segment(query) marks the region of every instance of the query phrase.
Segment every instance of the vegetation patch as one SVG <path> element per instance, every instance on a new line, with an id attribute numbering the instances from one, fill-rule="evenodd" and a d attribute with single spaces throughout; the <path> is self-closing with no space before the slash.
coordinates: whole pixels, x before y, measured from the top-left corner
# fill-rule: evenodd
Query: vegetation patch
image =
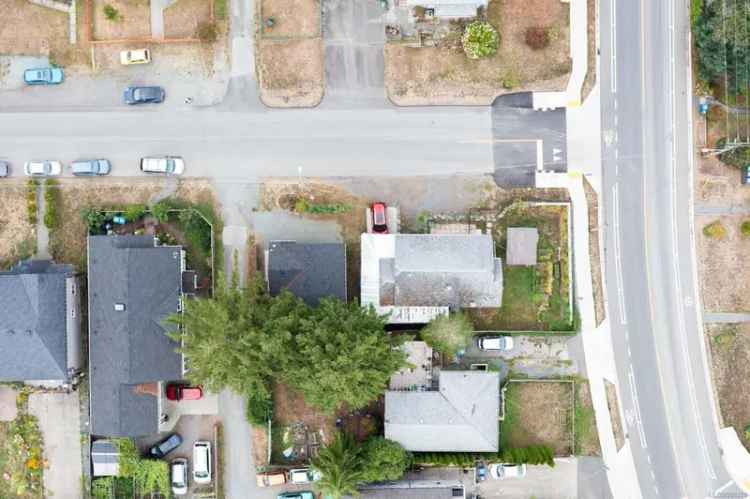
<path id="1" fill-rule="evenodd" d="M 14 420 L 9 422 L 0 422 L 0 487 L 12 497 L 22 499 L 38 498 L 44 496 L 43 479 L 43 471 L 45 464 L 43 453 L 43 438 L 36 417 L 27 413 L 28 392 L 21 391 L 17 397 L 18 414 Z"/>
<path id="2" fill-rule="evenodd" d="M 20 260 L 30 257 L 35 253 L 36 246 L 35 225 L 30 221 L 27 206 L 28 195 L 26 184 L 19 182 L 15 182 L 7 178 L 0 193 L 0 270 L 5 270 Z M 34 202 L 36 205 L 36 194 L 34 189 Z M 36 207 L 33 214 L 36 219 Z"/>
<path id="3" fill-rule="evenodd" d="M 588 381 L 576 381 L 575 386 L 575 406 L 574 419 L 575 425 L 574 430 L 575 438 L 574 451 L 575 455 L 601 456 L 601 450 L 590 389 Z"/>
<path id="4" fill-rule="evenodd" d="M 119 468 L 117 477 L 109 477 L 99 478 L 92 481 L 91 494 L 94 499 L 104 499 L 132 497 L 152 497 L 156 495 L 163 497 L 171 497 L 171 488 L 169 476 L 169 470 L 167 461 L 162 460 L 142 459 L 132 439 L 120 438 L 113 441 L 119 452 Z"/>
<path id="5" fill-rule="evenodd" d="M 430 347 L 451 359 L 458 353 L 466 349 L 471 343 L 473 336 L 473 326 L 467 317 L 461 313 L 456 313 L 451 315 L 441 316 L 434 319 L 425 327 L 420 332 L 420 336 Z"/>
<path id="6" fill-rule="evenodd" d="M 46 179 L 44 185 L 44 193 L 45 209 L 43 219 L 44 224 L 50 231 L 59 227 L 59 211 L 60 195 L 57 181 L 53 179 Z"/>
<path id="7" fill-rule="evenodd" d="M 727 237 L 727 231 L 725 227 L 720 220 L 717 220 L 705 226 L 704 226 L 702 231 L 705 237 L 713 239 L 722 240 Z"/>

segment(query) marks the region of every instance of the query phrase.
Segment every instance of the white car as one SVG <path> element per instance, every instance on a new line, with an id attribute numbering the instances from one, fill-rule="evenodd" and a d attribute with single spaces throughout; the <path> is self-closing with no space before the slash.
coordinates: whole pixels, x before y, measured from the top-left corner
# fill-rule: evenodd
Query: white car
<path id="1" fill-rule="evenodd" d="M 482 336 L 477 339 L 477 345 L 480 350 L 491 351 L 505 351 L 512 350 L 514 345 L 514 341 L 512 337 L 508 336 Z"/>
<path id="2" fill-rule="evenodd" d="M 321 476 L 319 472 L 315 471 L 310 468 L 302 468 L 298 469 L 293 469 L 289 471 L 289 482 L 293 484 L 305 484 L 313 482 L 320 480 Z"/>
<path id="3" fill-rule="evenodd" d="M 151 57 L 149 49 L 139 49 L 137 50 L 126 50 L 120 52 L 120 61 L 122 65 L 146 64 L 151 62 Z"/>
<path id="4" fill-rule="evenodd" d="M 140 160 L 140 168 L 142 172 L 151 174 L 174 175 L 181 175 L 184 171 L 184 162 L 181 157 L 171 156 L 164 156 L 160 157 L 145 157 Z"/>
<path id="5" fill-rule="evenodd" d="M 186 495 L 188 491 L 188 461 L 184 458 L 176 458 L 170 464 L 170 476 L 172 491 L 175 496 Z"/>
<path id="6" fill-rule="evenodd" d="M 24 173 L 28 176 L 55 176 L 60 174 L 62 170 L 62 166 L 59 161 L 41 160 L 32 160 L 34 161 L 29 161 L 24 164 Z"/>
<path id="7" fill-rule="evenodd" d="M 193 448 L 193 479 L 196 484 L 209 484 L 212 480 L 212 460 L 211 443 L 207 441 L 195 441 Z"/>
<path id="8" fill-rule="evenodd" d="M 523 478 L 526 474 L 526 464 L 509 464 L 497 463 L 488 465 L 490 474 L 492 478 L 501 480 L 513 478 Z"/>

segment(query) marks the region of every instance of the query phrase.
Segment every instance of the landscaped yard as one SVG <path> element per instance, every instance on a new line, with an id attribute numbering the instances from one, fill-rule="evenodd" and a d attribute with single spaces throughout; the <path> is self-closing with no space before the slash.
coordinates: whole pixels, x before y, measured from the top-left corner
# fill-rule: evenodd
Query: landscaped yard
<path id="1" fill-rule="evenodd" d="M 750 391 L 743 388 L 746 381 L 750 376 L 750 324 L 709 325 L 706 328 L 706 336 L 711 351 L 712 371 L 715 389 L 717 393 L 723 426 L 733 426 L 743 444 L 750 452 Z"/>
<path id="2" fill-rule="evenodd" d="M 525 447 L 533 445 L 544 445 L 550 447 L 556 456 L 570 456 L 574 451 L 573 442 L 574 384 L 567 381 L 509 381 L 506 386 L 505 397 L 505 416 L 500 427 L 501 449 Z"/>
<path id="3" fill-rule="evenodd" d="M 36 248 L 35 227 L 28 221 L 26 200 L 27 192 L 25 183 L 10 181 L 4 183 L 3 188 L 0 192 L 0 270 L 5 270 L 19 260 L 32 256 Z"/>
<path id="4" fill-rule="evenodd" d="M 531 205 L 517 201 L 504 211 L 497 211 L 497 218 L 484 210 L 483 215 L 489 216 L 489 220 L 479 224 L 491 232 L 496 243 L 496 254 L 503 259 L 503 298 L 501 308 L 466 309 L 477 330 L 492 331 L 570 331 L 574 329 L 574 321 L 570 311 L 570 282 L 568 220 L 568 205 Z M 537 266 L 505 266 L 507 227 L 536 227 L 539 232 Z"/>
<path id="5" fill-rule="evenodd" d="M 150 5 L 150 0 L 93 0 L 93 39 L 98 40 L 137 39 L 151 38 Z"/>
<path id="6" fill-rule="evenodd" d="M 388 42 L 385 47 L 385 83 L 389 97 L 398 105 L 454 104 L 490 104 L 499 94 L 523 91 L 564 91 L 571 71 L 569 48 L 569 4 L 558 0 L 490 0 L 487 11 L 487 19 L 499 32 L 500 40 L 497 52 L 491 56 L 477 60 L 469 59 L 463 51 L 460 40 L 462 30 L 460 26 L 436 47 L 411 48 L 399 42 Z M 527 28 L 538 28 L 545 30 L 549 45 L 534 51 L 525 41 Z"/>
<path id="7" fill-rule="evenodd" d="M 9 422 L 0 422 L 0 497 L 4 498 L 30 499 L 43 497 L 43 470 L 45 465 L 42 436 L 36 418 L 28 414 L 28 394 L 21 391 L 18 395 L 18 413 L 15 419 Z"/>

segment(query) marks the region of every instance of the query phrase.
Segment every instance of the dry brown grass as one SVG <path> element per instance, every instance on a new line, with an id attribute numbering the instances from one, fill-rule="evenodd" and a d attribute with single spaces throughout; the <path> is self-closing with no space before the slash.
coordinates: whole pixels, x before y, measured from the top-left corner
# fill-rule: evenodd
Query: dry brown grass
<path id="1" fill-rule="evenodd" d="M 35 227 L 28 223 L 26 206 L 26 191 L 25 182 L 8 180 L 3 182 L 0 192 L 0 270 L 4 270 L 21 258 L 31 256 L 34 250 L 36 242 L 36 234 Z"/>
<path id="2" fill-rule="evenodd" d="M 583 178 L 583 183 L 588 205 L 589 231 L 589 243 L 590 259 L 595 309 L 595 319 L 597 325 L 601 324 L 605 317 L 606 311 L 604 304 L 604 298 L 602 274 L 599 238 L 600 236 L 598 222 L 598 198 L 595 191 L 587 179 Z"/>
<path id="3" fill-rule="evenodd" d="M 576 404 L 577 404 L 575 427 L 576 435 L 576 454 L 587 456 L 601 456 L 601 449 L 591 395 L 590 387 L 588 381 L 577 382 L 576 392 L 577 398 Z"/>
<path id="4" fill-rule="evenodd" d="M 258 38 L 256 46 L 257 69 L 262 101 L 269 107 L 313 107 L 321 102 L 324 90 L 324 54 L 322 38 L 313 38 L 283 41 Z"/>
<path id="5" fill-rule="evenodd" d="M 501 438 L 504 445 L 511 447 L 524 447 L 532 445 L 545 445 L 551 448 L 556 456 L 570 456 L 573 452 L 573 438 L 572 417 L 574 409 L 573 404 L 573 384 L 568 382 L 530 381 L 508 382 L 505 398 L 505 420 L 501 426 Z"/>
<path id="6" fill-rule="evenodd" d="M 7 55 L 24 55 L 41 56 L 48 55 L 51 51 L 69 46 L 68 21 L 68 14 L 51 9 L 32 4 L 25 0 L 1 0 L 0 8 L 0 53 Z"/>
<path id="7" fill-rule="evenodd" d="M 210 2 L 206 0 L 179 0 L 164 10 L 164 33 L 166 38 L 197 38 L 197 32 L 198 26 L 202 23 L 207 23 L 211 21 L 210 10 Z"/>
<path id="8" fill-rule="evenodd" d="M 267 37 L 320 37 L 320 4 L 319 0 L 261 0 L 261 12 L 263 23 L 261 24 L 262 36 Z M 267 18 L 273 18 L 275 24 L 270 28 L 264 25 Z"/>
<path id="9" fill-rule="evenodd" d="M 621 449 L 625 442 L 619 410 L 619 404 L 615 385 L 607 380 L 604 380 L 605 388 L 610 419 L 613 430 L 616 446 L 618 451 Z"/>
<path id="10" fill-rule="evenodd" d="M 523 91 L 560 91 L 565 89 L 571 68 L 569 53 L 569 5 L 558 0 L 492 0 L 488 5 L 487 19 L 500 32 L 500 43 L 496 55 L 478 60 L 467 59 L 459 44 L 453 43 L 448 48 L 410 48 L 397 43 L 387 43 L 385 49 L 385 82 L 389 97 L 398 105 L 461 104 L 489 104 L 500 94 Z M 552 38 L 550 45 L 542 50 L 533 50 L 525 44 L 525 32 L 530 27 L 549 27 Z"/>
<path id="11" fill-rule="evenodd" d="M 710 348 L 712 365 L 712 371 L 715 389 L 718 395 L 718 401 L 724 426 L 732 426 L 747 449 L 750 450 L 750 439 L 745 433 L 745 427 L 750 424 L 750 390 L 744 389 L 747 380 L 750 376 L 750 324 L 712 325 L 706 327 L 706 338 Z"/>
<path id="12" fill-rule="evenodd" d="M 151 38 L 150 11 L 150 0 L 93 0 L 93 36 L 95 40 L 138 39 Z M 105 5 L 110 5 L 119 11 L 120 18 L 114 21 L 108 20 L 105 16 L 104 11 Z"/>
<path id="13" fill-rule="evenodd" d="M 274 411 L 273 416 L 274 422 L 281 425 L 290 425 L 296 423 L 304 423 L 310 430 L 319 430 L 326 443 L 333 437 L 335 430 L 335 417 L 331 415 L 327 415 L 305 403 L 303 396 L 298 392 L 282 383 L 273 383 L 273 391 Z"/>

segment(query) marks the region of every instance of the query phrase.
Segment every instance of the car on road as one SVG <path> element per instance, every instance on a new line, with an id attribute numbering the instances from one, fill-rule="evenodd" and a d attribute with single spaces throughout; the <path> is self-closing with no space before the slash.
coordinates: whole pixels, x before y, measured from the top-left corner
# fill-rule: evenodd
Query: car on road
<path id="1" fill-rule="evenodd" d="M 196 441 L 193 446 L 193 479 L 196 484 L 207 484 L 211 483 L 212 477 L 212 468 L 211 459 L 212 455 L 211 450 L 211 443 L 207 441 Z"/>
<path id="2" fill-rule="evenodd" d="M 173 494 L 177 496 L 186 495 L 188 491 L 188 461 L 184 458 L 175 458 L 170 464 L 170 472 L 171 486 Z"/>
<path id="3" fill-rule="evenodd" d="M 295 484 L 304 484 L 314 482 L 320 480 L 321 476 L 319 472 L 315 471 L 310 468 L 300 468 L 298 469 L 293 469 L 289 471 L 289 479 L 290 483 Z"/>
<path id="4" fill-rule="evenodd" d="M 62 171 L 62 166 L 59 161 L 49 160 L 34 160 L 24 163 L 24 175 L 37 177 L 52 176 L 59 175 Z"/>
<path id="5" fill-rule="evenodd" d="M 154 103 L 162 103 L 165 99 L 166 94 L 163 88 L 158 86 L 136 86 L 132 87 L 127 87 L 124 92 L 123 97 L 125 104 L 132 105 Z"/>
<path id="6" fill-rule="evenodd" d="M 149 451 L 149 455 L 154 458 L 163 458 L 182 444 L 183 440 L 181 436 L 177 433 L 173 433 L 156 445 L 153 446 Z"/>
<path id="7" fill-rule="evenodd" d="M 77 160 L 71 163 L 71 171 L 74 176 L 91 176 L 106 175 L 110 173 L 111 169 L 111 165 L 109 161 L 105 159 L 91 159 L 87 160 Z"/>
<path id="8" fill-rule="evenodd" d="M 7 177 L 10 173 L 10 164 L 8 161 L 0 160 L 0 178 Z"/>
<path id="9" fill-rule="evenodd" d="M 183 173 L 184 169 L 184 162 L 181 157 L 171 156 L 163 156 L 161 157 L 145 157 L 140 160 L 140 168 L 142 172 L 152 174 L 175 175 L 179 175 Z"/>
<path id="10" fill-rule="evenodd" d="M 386 211 L 386 205 L 381 202 L 377 202 L 372 204 L 371 209 L 372 212 L 373 232 L 377 233 L 386 234 L 388 233 Z"/>
<path id="11" fill-rule="evenodd" d="M 122 65 L 127 65 L 146 64 L 151 62 L 151 55 L 149 49 L 139 49 L 135 50 L 125 50 L 120 52 L 120 61 Z"/>
<path id="12" fill-rule="evenodd" d="M 277 499 L 315 499 L 314 493 L 310 491 L 296 491 L 294 492 L 285 492 L 277 495 Z"/>
<path id="13" fill-rule="evenodd" d="M 496 463 L 489 465 L 490 476 L 495 479 L 501 480 L 513 478 L 523 478 L 526 474 L 526 464 L 516 464 Z"/>
<path id="14" fill-rule="evenodd" d="M 29 85 L 53 85 L 62 83 L 64 79 L 64 74 L 62 69 L 57 67 L 48 67 L 44 68 L 40 68 L 28 69 L 24 71 L 24 82 Z"/>
<path id="15" fill-rule="evenodd" d="M 256 485 L 259 487 L 270 487 L 284 485 L 287 481 L 286 477 L 286 473 L 282 470 L 274 471 L 260 473 L 256 473 Z"/>
<path id="16" fill-rule="evenodd" d="M 197 400 L 202 398 L 203 394 L 202 386 L 192 386 L 176 383 L 168 383 L 166 389 L 166 396 L 168 400 L 176 401 L 185 400 Z"/>
<path id="17" fill-rule="evenodd" d="M 477 338 L 477 346 L 480 350 L 489 351 L 507 351 L 512 349 L 514 345 L 514 341 L 512 337 L 508 336 L 481 336 Z"/>

